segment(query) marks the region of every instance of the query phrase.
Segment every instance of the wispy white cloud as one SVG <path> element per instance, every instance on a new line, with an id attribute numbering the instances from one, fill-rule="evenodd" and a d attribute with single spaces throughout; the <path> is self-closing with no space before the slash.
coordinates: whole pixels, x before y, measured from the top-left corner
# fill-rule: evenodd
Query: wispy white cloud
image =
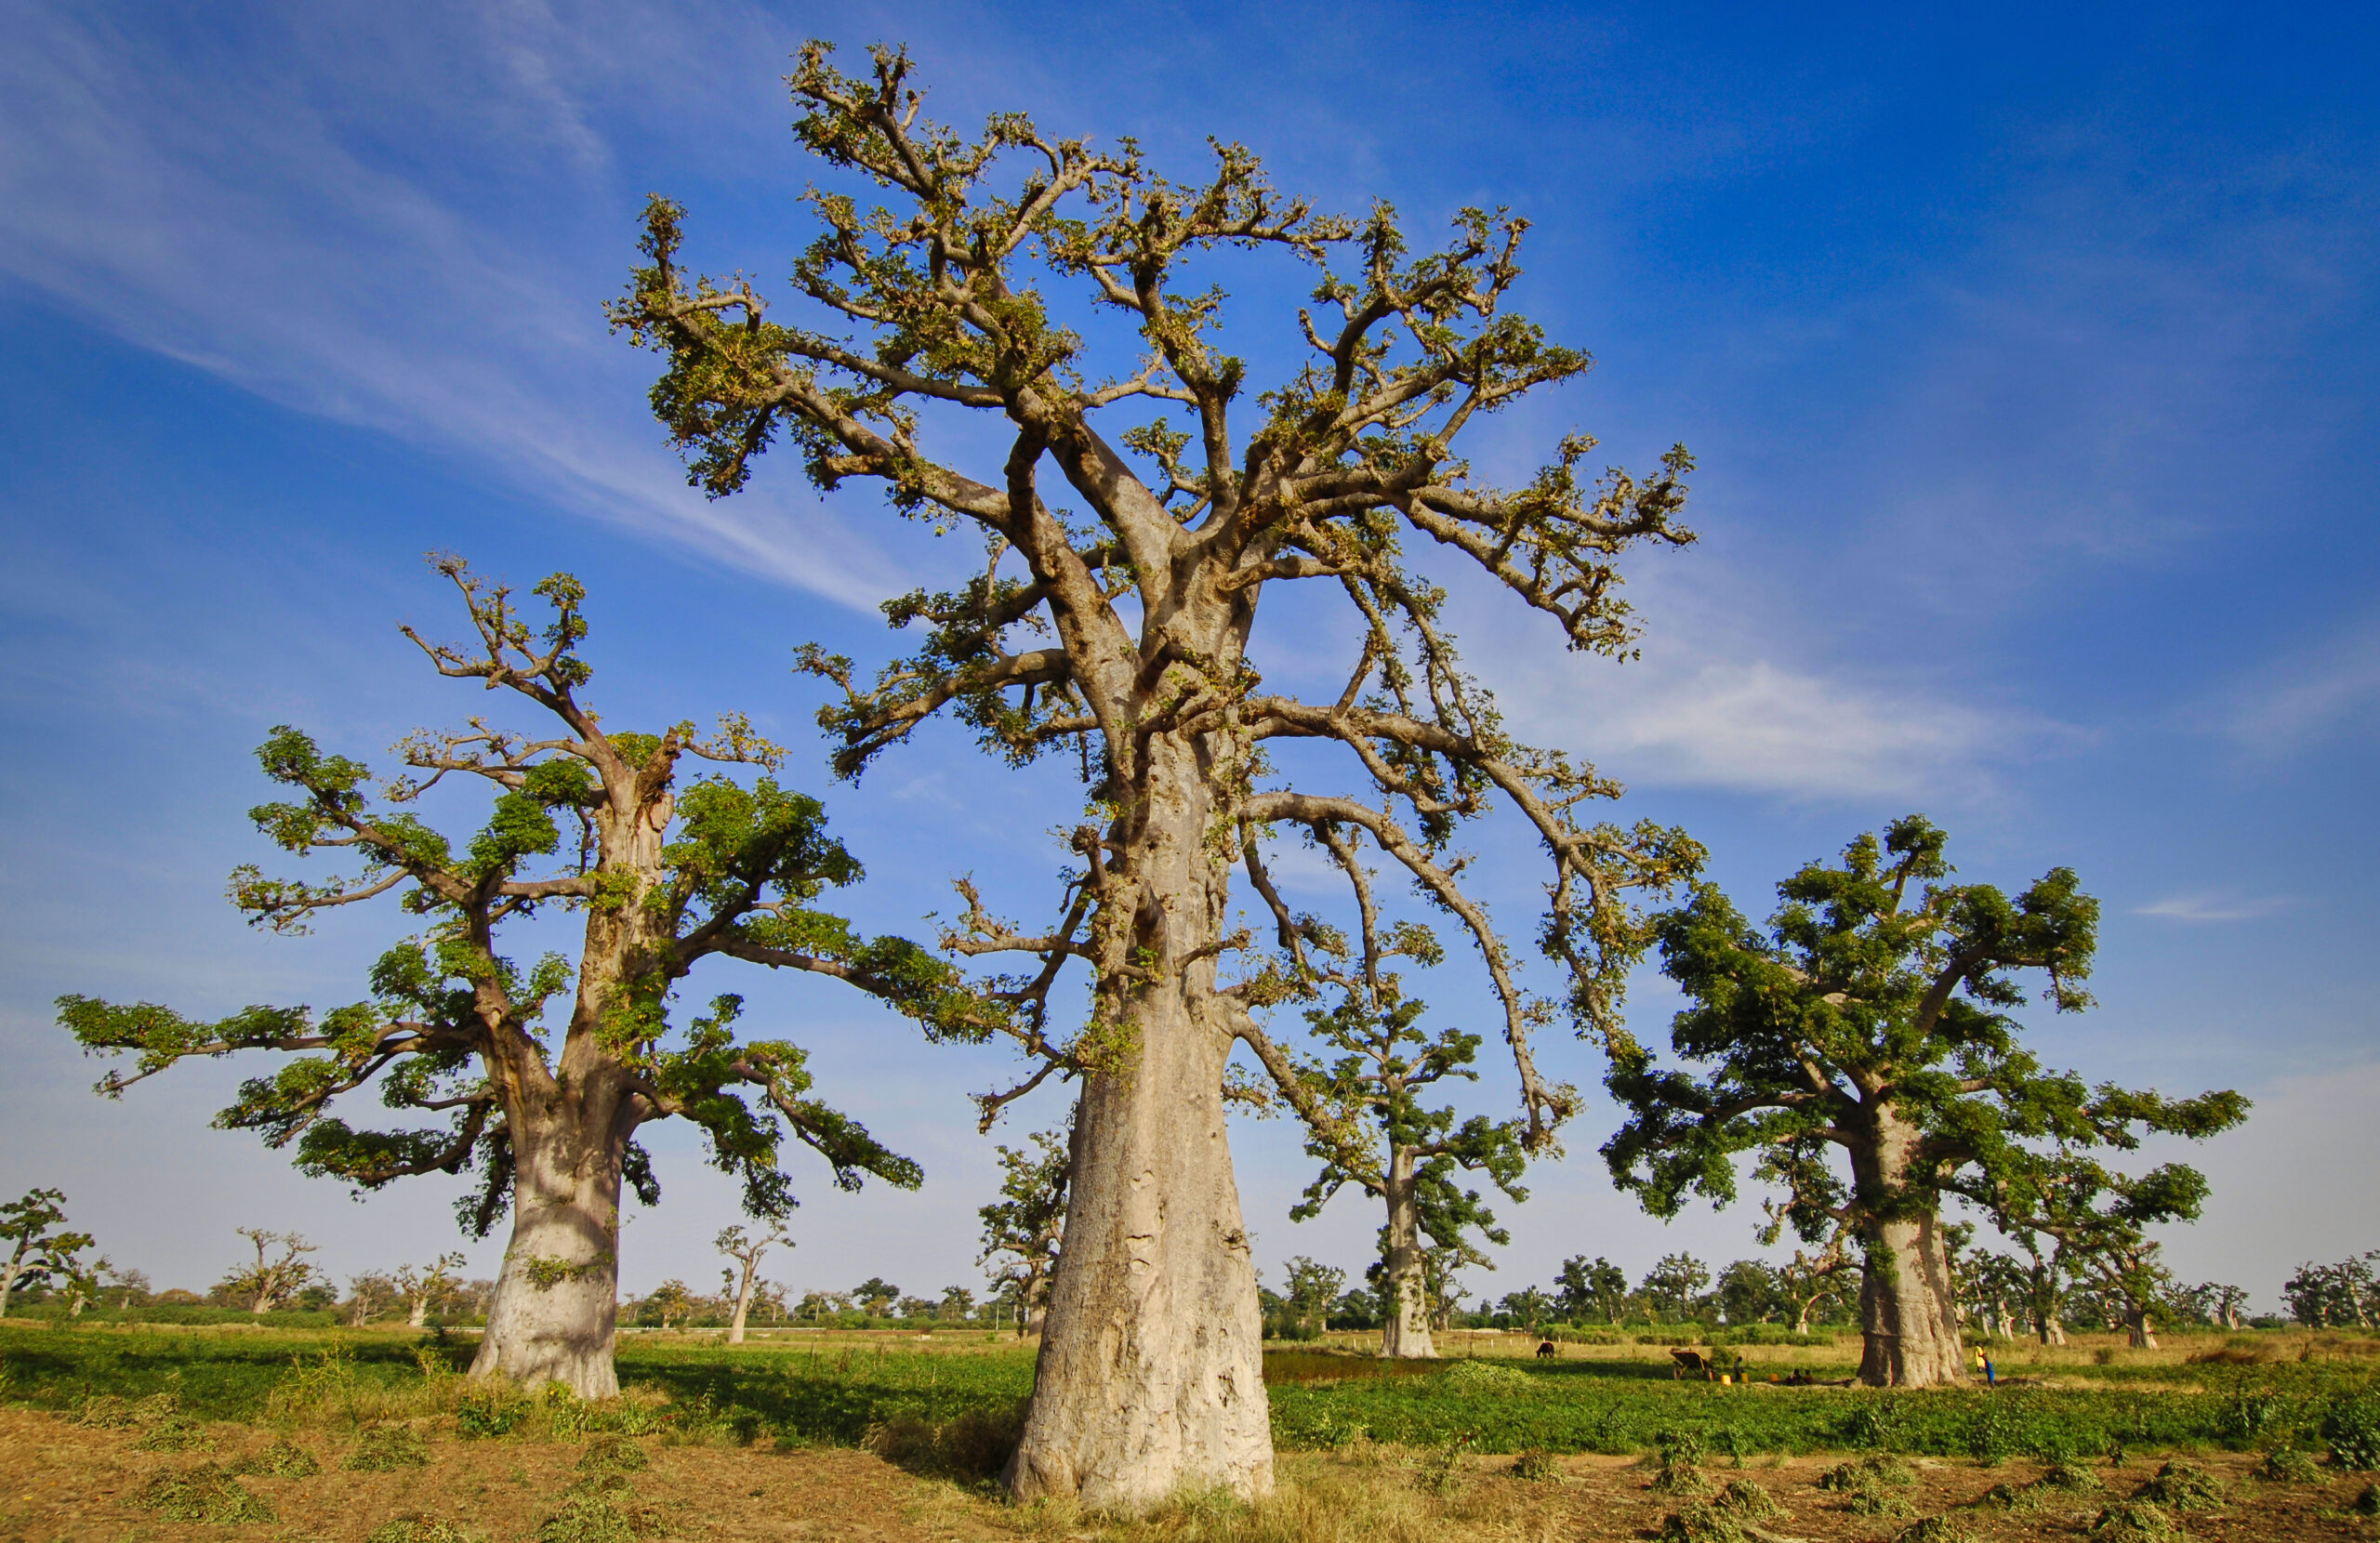
<path id="1" fill-rule="evenodd" d="M 1622 665 L 1504 642 L 1486 614 L 1466 618 L 1492 640 L 1476 653 L 1524 737 L 1581 752 L 1633 787 L 1705 787 L 1800 799 L 1855 800 L 1921 798 L 1977 802 L 1998 797 L 2004 769 L 2088 744 L 2091 732 L 2031 710 L 1995 704 L 1941 670 L 1863 668 L 1829 659 L 1830 650 L 1796 621 L 1791 587 L 1710 553 L 1699 553 L 1689 578 L 1652 568 L 1636 592 L 1645 625 L 1642 658 Z"/>
<path id="2" fill-rule="evenodd" d="M 2282 655 L 2224 692 L 2198 716 L 2253 759 L 2266 759 L 2298 753 L 2342 734 L 2380 724 L 2380 623 L 2364 622 L 2315 646 Z"/>
<path id="3" fill-rule="evenodd" d="M 689 546 L 711 559 L 850 605 L 866 605 L 900 585 L 894 566 L 788 480 L 716 506 L 689 489 L 641 403 L 650 362 L 607 333 L 597 305 L 625 271 L 632 199 L 612 185 L 611 156 L 582 99 L 617 85 L 596 74 L 588 32 L 609 46 L 610 70 L 684 50 L 684 28 L 625 7 L 562 28 L 536 4 L 414 14 L 386 36 L 345 9 L 245 24 L 290 33 L 251 58 L 237 35 L 117 30 L 103 8 L 0 4 L 12 46 L 0 58 L 0 271 L 123 336 L 297 409 L 382 430 L 451 455 L 564 508 Z M 708 37 L 760 29 L 733 8 L 713 14 Z M 661 67 L 644 79 L 694 79 Z M 598 251 L 616 271 L 591 270 Z"/>
<path id="4" fill-rule="evenodd" d="M 2294 903 L 2291 896 L 2236 897 L 2215 891 L 2200 891 L 2172 896 L 2136 908 L 2134 914 L 2188 923 L 2219 923 L 2257 919 L 2283 909 Z"/>

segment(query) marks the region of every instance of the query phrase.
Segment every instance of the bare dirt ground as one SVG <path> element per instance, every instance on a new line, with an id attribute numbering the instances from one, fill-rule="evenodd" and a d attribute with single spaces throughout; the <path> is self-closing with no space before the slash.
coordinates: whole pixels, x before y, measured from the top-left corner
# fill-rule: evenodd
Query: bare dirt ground
<path id="1" fill-rule="evenodd" d="M 1515 1478 L 1511 1457 L 1473 1458 L 1434 1485 L 1427 1455 L 1382 1447 L 1284 1457 L 1278 1495 L 1257 1509 L 1191 1499 L 1141 1522 L 1107 1522 L 1047 1508 L 1012 1509 L 976 1487 L 911 1474 L 867 1452 L 821 1448 L 781 1450 L 646 1444 L 650 1465 L 614 1484 L 618 1517 L 639 1536 L 696 1543 L 848 1539 L 859 1543 L 1015 1543 L 1021 1539 L 1142 1543 L 1355 1543 L 1488 1539 L 1554 1543 L 1656 1537 L 1679 1501 L 1649 1492 L 1646 1470 L 1620 1458 L 1560 1457 L 1550 1479 Z M 289 1437 L 320 1463 L 319 1473 L 292 1479 L 249 1473 L 237 1480 L 274 1518 L 238 1523 L 170 1520 L 142 1502 L 159 1478 L 260 1456 L 279 1434 L 255 1426 L 207 1425 L 202 1449 L 168 1454 L 135 1450 L 136 1431 L 81 1428 L 57 1416 L 0 1408 L 0 1538 L 9 1543 L 363 1543 L 378 1532 L 394 1543 L 535 1540 L 565 1508 L 565 1491 L 585 1480 L 579 1445 L 430 1439 L 426 1466 L 376 1473 L 342 1469 L 350 1443 L 312 1431 Z M 2371 1476 L 2326 1473 L 2320 1483 L 2274 1485 L 2249 1477 L 2249 1457 L 2225 1455 L 2194 1458 L 2227 1484 L 2225 1507 L 2181 1517 L 2188 1538 L 2216 1540 L 2380 1539 L 2380 1525 L 2347 1513 Z M 2148 1479 L 2160 1459 L 2135 1457 L 2124 1469 L 2096 1468 L 2105 1494 L 2060 1497 L 2029 1514 L 1973 1504 L 1996 1484 L 2024 1484 L 2038 1475 L 2030 1464 L 1918 1463 L 1916 1485 L 1902 1492 L 1918 1516 L 1954 1510 L 1977 1540 L 2087 1538 L 2103 1505 Z M 1790 1513 L 1762 1524 L 1772 1536 L 1826 1543 L 1895 1538 L 1912 1520 L 1854 1515 L 1817 1481 L 1836 1459 L 1802 1458 L 1712 1469 L 1712 1480 L 1750 1479 L 1768 1490 Z M 557 1543 L 603 1543 L 628 1536 L 584 1520 L 546 1534 Z M 390 1524 L 408 1517 L 459 1531 L 390 1535 Z"/>

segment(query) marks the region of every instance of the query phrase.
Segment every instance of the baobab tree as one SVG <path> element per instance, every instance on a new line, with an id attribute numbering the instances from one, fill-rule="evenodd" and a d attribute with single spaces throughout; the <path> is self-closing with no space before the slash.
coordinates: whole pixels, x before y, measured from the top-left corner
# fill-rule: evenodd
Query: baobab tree
<path id="1" fill-rule="evenodd" d="M 402 1266 L 391 1274 L 390 1283 L 406 1304 L 408 1326 L 418 1330 L 425 1326 L 431 1308 L 454 1291 L 456 1273 L 468 1262 L 465 1254 L 452 1251 L 438 1258 L 426 1267 Z"/>
<path id="2" fill-rule="evenodd" d="M 133 1053 L 137 1067 L 99 1085 L 111 1097 L 187 1058 L 254 1049 L 298 1053 L 275 1075 L 250 1080 L 216 1123 L 297 1147 L 298 1167 L 373 1191 L 409 1175 L 475 1172 L 478 1191 L 458 1207 L 468 1229 L 483 1236 L 509 1207 L 512 1230 L 472 1374 L 530 1384 L 562 1381 L 583 1398 L 613 1396 L 621 1190 L 657 1204 L 658 1189 L 636 1132 L 651 1121 L 688 1118 L 708 1138 L 713 1165 L 741 1177 L 747 1211 L 772 1220 L 794 1204 L 779 1154 L 787 1132 L 827 1160 L 837 1184 L 855 1190 L 866 1175 L 914 1188 L 920 1170 L 813 1094 L 803 1049 L 787 1040 L 739 1038 L 740 996 L 721 995 L 688 1023 L 672 1013 L 675 992 L 697 964 L 715 957 L 822 974 L 865 990 L 938 1032 L 980 1033 L 971 1014 L 993 1009 L 961 988 L 951 967 L 902 938 L 866 939 L 814 903 L 862 877 L 860 864 L 827 833 L 822 806 L 772 778 L 782 753 L 732 715 L 708 737 L 684 722 L 654 734 L 604 724 L 581 694 L 591 678 L 581 586 L 563 574 L 537 585 L 552 619 L 535 630 L 504 587 L 448 556 L 434 562 L 459 596 L 476 639 L 449 646 L 402 628 L 442 676 L 508 694 L 536 709 L 530 732 L 475 717 L 462 730 L 416 734 L 397 748 L 404 771 L 373 794 L 368 769 L 284 726 L 258 751 L 264 772 L 292 796 L 250 811 L 258 826 L 291 854 L 360 857 L 364 871 L 347 879 L 276 879 L 248 866 L 234 873 L 231 897 L 257 925 L 290 933 L 324 912 L 396 893 L 424 930 L 393 944 L 370 970 L 371 998 L 316 1017 L 306 1008 L 253 1007 L 216 1022 L 191 1020 L 161 1006 L 61 997 L 60 1019 L 91 1051 Z M 525 968 L 499 952 L 509 927 L 557 910 L 584 918 L 576 967 L 557 954 Z M 411 807 L 447 780 L 493 790 L 486 824 L 458 840 L 430 827 Z M 447 1123 L 385 1131 L 353 1128 L 331 1112 L 336 1101 L 373 1085 L 387 1106 Z M 683 773 L 692 761 L 756 771 L 749 780 Z"/>
<path id="3" fill-rule="evenodd" d="M 1231 913 L 1232 877 L 1275 830 L 1331 832 L 1377 851 L 1471 935 L 1497 994 L 1527 1143 L 1546 1146 L 1571 1097 L 1538 1074 L 1529 1037 L 1549 1012 L 1461 874 L 1455 834 L 1501 803 L 1543 845 L 1549 905 L 1537 931 L 1579 1028 L 1610 1036 L 1624 973 L 1647 941 L 1633 898 L 1687 871 L 1699 852 L 1677 832 L 1592 821 L 1616 786 L 1585 764 L 1515 742 L 1451 645 L 1438 563 L 1468 571 L 1575 651 L 1620 655 L 1633 638 L 1617 564 L 1633 546 L 1685 544 L 1682 447 L 1648 479 L 1587 472 L 1593 440 L 1567 435 L 1537 475 L 1509 489 L 1475 478 L 1455 442 L 1475 421 L 1590 366 L 1509 308 L 1526 220 L 1465 209 L 1441 249 L 1415 257 L 1393 209 L 1342 219 L 1275 192 L 1250 152 L 1224 143 L 1196 185 L 1158 176 L 1129 141 L 1104 152 L 1002 112 L 973 139 L 927 121 L 906 54 L 879 48 L 869 74 L 846 75 L 813 43 L 791 76 L 800 140 L 842 181 L 806 195 L 818 236 L 793 264 L 794 313 L 781 321 L 752 284 L 691 272 L 683 207 L 655 197 L 617 324 L 668 358 L 651 400 L 706 494 L 734 495 L 774 443 L 792 442 L 817 486 L 875 482 L 900 512 L 983 536 L 986 560 L 960 588 L 891 601 L 889 619 L 925 631 L 920 650 L 867 678 L 848 659 L 810 649 L 803 666 L 840 690 L 821 720 L 841 742 L 834 768 L 853 778 L 940 712 L 955 712 L 1001 758 L 1064 755 L 1083 774 L 1090 801 L 1046 926 L 1012 926 L 968 888 L 949 943 L 960 955 L 1028 960 L 1001 984 L 1030 1073 L 982 1100 L 986 1116 L 1052 1075 L 1081 1081 L 1068 1217 L 1032 1400 L 1009 1478 L 1013 1493 L 1135 1508 L 1187 1484 L 1262 1491 L 1272 1479 L 1258 1289 L 1225 1139 L 1223 1082 L 1235 1042 L 1259 1043 L 1262 1015 L 1309 990 L 1252 952 Z M 1309 265 L 1314 302 L 1282 323 L 1304 362 L 1262 391 L 1218 341 L 1225 263 Z M 1351 653 L 1318 701 L 1267 687 L 1255 622 L 1274 592 L 1295 624 L 1284 665 L 1312 666 L 1311 640 L 1342 605 Z M 1051 1023 L 1051 989 L 1072 961 L 1088 967 L 1090 1009 L 1078 1026 Z M 1006 447 L 961 467 L 988 431 Z M 1097 345 L 1073 324 L 1118 320 Z M 1062 321 L 1064 290 L 1090 303 Z"/>
<path id="4" fill-rule="evenodd" d="M 1765 934 L 1751 926 L 1716 887 L 1699 883 L 1690 903 L 1657 922 L 1664 968 L 1694 1004 L 1675 1017 L 1672 1044 L 1680 1060 L 1707 1071 L 1662 1070 L 1642 1052 L 1617 1058 L 1609 1083 L 1632 1117 L 1604 1149 L 1615 1178 L 1659 1215 L 1673 1216 L 1689 1192 L 1724 1205 L 1734 1197 L 1736 1155 L 1756 1151 L 1758 1174 L 1787 1191 L 1782 1213 L 1806 1243 L 1848 1226 L 1862 1250 L 1863 1381 L 1872 1386 L 1924 1387 L 1966 1378 L 1943 1198 L 1964 1196 L 1982 1208 L 2015 1207 L 2003 1186 L 2044 1174 L 2043 1152 L 2134 1147 L 2145 1131 L 2204 1138 L 2243 1119 L 2247 1101 L 2228 1090 L 2176 1101 L 2046 1072 L 2020 1042 L 2018 971 L 2040 971 L 2057 1011 L 2082 1010 L 2099 911 L 2069 868 L 2056 868 L 2015 898 L 1990 885 L 1949 885 L 1944 833 L 1915 814 L 1850 843 L 1839 866 L 1812 863 L 1778 887 L 1782 903 Z"/>
<path id="5" fill-rule="evenodd" d="M 64 1230 L 66 1195 L 60 1190 L 34 1188 L 15 1201 L 0 1204 L 0 1243 L 9 1246 L 9 1253 L 0 1260 L 0 1317 L 4 1315 L 17 1292 L 47 1283 L 53 1275 L 68 1268 L 76 1253 L 94 1245 L 91 1235 Z"/>
<path id="6" fill-rule="evenodd" d="M 1311 1220 L 1348 1183 L 1383 1204 L 1386 1217 L 1380 1233 L 1383 1358 L 1432 1358 L 1435 1355 L 1423 1264 L 1425 1246 L 1466 1246 L 1469 1232 L 1499 1246 L 1510 1241 L 1475 1189 L 1462 1188 L 1459 1172 L 1482 1172 L 1517 1204 L 1527 1197 L 1519 1181 L 1527 1159 L 1520 1122 L 1475 1114 L 1458 1124 L 1454 1109 L 1423 1101 L 1432 1086 L 1448 1078 L 1469 1078 L 1481 1036 L 1447 1026 L 1432 1034 L 1415 1026 L 1425 1004 L 1399 997 L 1396 979 L 1375 969 L 1368 983 L 1351 983 L 1339 1007 L 1305 1015 L 1327 1059 L 1298 1062 L 1267 1045 L 1284 1094 L 1307 1126 L 1307 1154 L 1323 1161 L 1322 1170 L 1291 1211 L 1292 1220 Z"/>
<path id="7" fill-rule="evenodd" d="M 1017 1302 L 1019 1337 L 1041 1331 L 1050 1279 L 1055 1268 L 1064 1227 L 1068 1172 L 1071 1162 L 1069 1129 L 1035 1131 L 1028 1146 L 996 1145 L 1003 1174 L 999 1197 L 978 1210 L 983 1224 L 981 1265 L 1000 1261 L 996 1278 Z"/>
<path id="8" fill-rule="evenodd" d="M 747 1314 L 752 1304 L 760 1259 L 770 1248 L 780 1244 L 791 1248 L 793 1243 L 781 1229 L 774 1226 L 749 1234 L 742 1226 L 729 1226 L 717 1235 L 713 1246 L 735 1263 L 722 1273 L 725 1294 L 734 1305 L 728 1338 L 729 1344 L 745 1343 Z"/>
<path id="9" fill-rule="evenodd" d="M 256 1255 L 254 1262 L 235 1265 L 223 1281 L 223 1286 L 234 1295 L 249 1299 L 251 1313 L 259 1315 L 297 1297 L 313 1280 L 314 1265 L 302 1256 L 318 1250 L 296 1232 L 283 1233 L 260 1228 L 239 1228 L 234 1231 L 251 1244 Z"/>

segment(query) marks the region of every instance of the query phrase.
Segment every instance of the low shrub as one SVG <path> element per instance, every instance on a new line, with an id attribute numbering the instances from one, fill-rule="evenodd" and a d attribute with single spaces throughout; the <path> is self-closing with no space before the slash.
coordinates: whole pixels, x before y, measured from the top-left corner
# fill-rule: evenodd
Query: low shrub
<path id="1" fill-rule="evenodd" d="M 1953 1515 L 1942 1514 L 1921 1519 L 1895 1536 L 1894 1543 L 1973 1543 L 1974 1534 L 1965 1521 Z"/>
<path id="2" fill-rule="evenodd" d="M 2380 1391 L 2367 1390 L 2334 1400 L 2324 1416 L 2320 1433 L 2330 1446 L 2333 1462 L 2341 1469 L 2366 1471 L 2380 1470 Z"/>
<path id="3" fill-rule="evenodd" d="M 2254 1470 L 2254 1476 L 2263 1482 L 2281 1484 L 2317 1484 L 2323 1480 L 2320 1465 L 2312 1455 L 2292 1447 L 2283 1447 L 2268 1452 Z"/>
<path id="4" fill-rule="evenodd" d="M 2349 1508 L 2350 1513 L 2362 1518 L 2380 1518 L 2380 1484 L 2367 1484 Z"/>
<path id="5" fill-rule="evenodd" d="M 209 1448 L 212 1444 L 204 1429 L 195 1421 L 185 1416 L 174 1414 L 149 1425 L 134 1444 L 134 1450 L 152 1453 L 181 1453 Z"/>
<path id="6" fill-rule="evenodd" d="M 589 1442 L 576 1466 L 579 1470 L 590 1472 L 610 1471 L 625 1473 L 643 1470 L 650 1465 L 646 1451 L 633 1442 L 615 1435 L 602 1435 Z"/>
<path id="7" fill-rule="evenodd" d="M 1789 1515 L 1789 1510 L 1761 1485 L 1748 1479 L 1738 1478 L 1729 1482 L 1711 1504 L 1747 1522 L 1755 1523 L 1780 1519 Z"/>
<path id="8" fill-rule="evenodd" d="M 392 1423 L 368 1426 L 359 1432 L 357 1443 L 341 1465 L 347 1471 L 383 1472 L 430 1465 L 430 1450 L 422 1434 L 408 1425 Z"/>
<path id="9" fill-rule="evenodd" d="M 2142 1500 L 2123 1501 L 2101 1510 L 2087 1533 L 2094 1543 L 2176 1543 L 2183 1536 L 2170 1515 L 2155 1504 Z"/>
<path id="10" fill-rule="evenodd" d="M 1416 1472 L 1416 1485 L 1426 1493 L 1441 1497 L 1451 1496 L 1460 1484 L 1463 1456 L 1476 1444 L 1475 1436 L 1467 1432 L 1439 1445 L 1424 1458 Z"/>
<path id="11" fill-rule="evenodd" d="M 1511 1471 L 1514 1478 L 1534 1482 L 1557 1481 L 1563 1477 L 1563 1470 L 1557 1459 L 1543 1448 L 1526 1448 L 1515 1457 Z"/>
<path id="12" fill-rule="evenodd" d="M 1465 1359 L 1451 1362 L 1437 1377 L 1448 1390 L 1461 1392 L 1487 1392 L 1506 1393 L 1534 1391 L 1536 1383 L 1529 1374 L 1514 1366 L 1486 1360 Z"/>
<path id="13" fill-rule="evenodd" d="M 1690 1501 L 1664 1518 L 1658 1543 L 1755 1543 L 1738 1516 L 1709 1502 Z"/>
<path id="14" fill-rule="evenodd" d="M 2135 1491 L 2135 1497 L 2153 1502 L 2177 1512 L 2219 1510 L 2226 1501 L 2222 1482 L 2205 1470 L 2184 1460 L 2168 1461 Z"/>
<path id="15" fill-rule="evenodd" d="M 1907 1463 L 1888 1453 L 1872 1453 L 1857 1459 L 1840 1464 L 1821 1474 L 1818 1487 L 1831 1491 L 1846 1493 L 1879 1487 L 1906 1488 L 1915 1484 L 1916 1475 Z"/>
<path id="16" fill-rule="evenodd" d="M 208 1463 L 186 1471 L 157 1474 L 134 1499 L 136 1506 L 157 1512 L 165 1521 L 222 1524 L 270 1523 L 277 1519 L 271 1507 L 240 1484 L 236 1477 L 216 1464 Z"/>
<path id="17" fill-rule="evenodd" d="M 242 1457 L 230 1466 L 230 1471 L 240 1474 L 284 1478 L 305 1478 L 320 1473 L 320 1464 L 311 1452 L 286 1439 L 280 1439 L 259 1451 Z"/>
<path id="18" fill-rule="evenodd" d="M 994 1478 L 1003 1470 L 1021 1439 L 1024 1407 L 1021 1404 L 1005 1410 L 970 1410 L 940 1422 L 917 1413 L 897 1414 L 869 1431 L 866 1444 L 888 1460 L 912 1470 L 968 1480 Z"/>
<path id="19" fill-rule="evenodd" d="M 484 1535 L 471 1531 L 451 1522 L 414 1515 L 393 1518 L 365 1536 L 364 1543 L 489 1543 Z"/>

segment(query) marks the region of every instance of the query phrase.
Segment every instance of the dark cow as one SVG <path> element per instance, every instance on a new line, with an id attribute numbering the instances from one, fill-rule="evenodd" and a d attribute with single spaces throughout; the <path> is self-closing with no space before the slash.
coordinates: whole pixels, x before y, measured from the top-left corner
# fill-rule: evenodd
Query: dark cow
<path id="1" fill-rule="evenodd" d="M 1558 1353 L 1555 1344 L 1549 1339 L 1540 1343 L 1537 1350 L 1536 1354 L 1539 1360 L 1550 1360 L 1555 1358 Z"/>

